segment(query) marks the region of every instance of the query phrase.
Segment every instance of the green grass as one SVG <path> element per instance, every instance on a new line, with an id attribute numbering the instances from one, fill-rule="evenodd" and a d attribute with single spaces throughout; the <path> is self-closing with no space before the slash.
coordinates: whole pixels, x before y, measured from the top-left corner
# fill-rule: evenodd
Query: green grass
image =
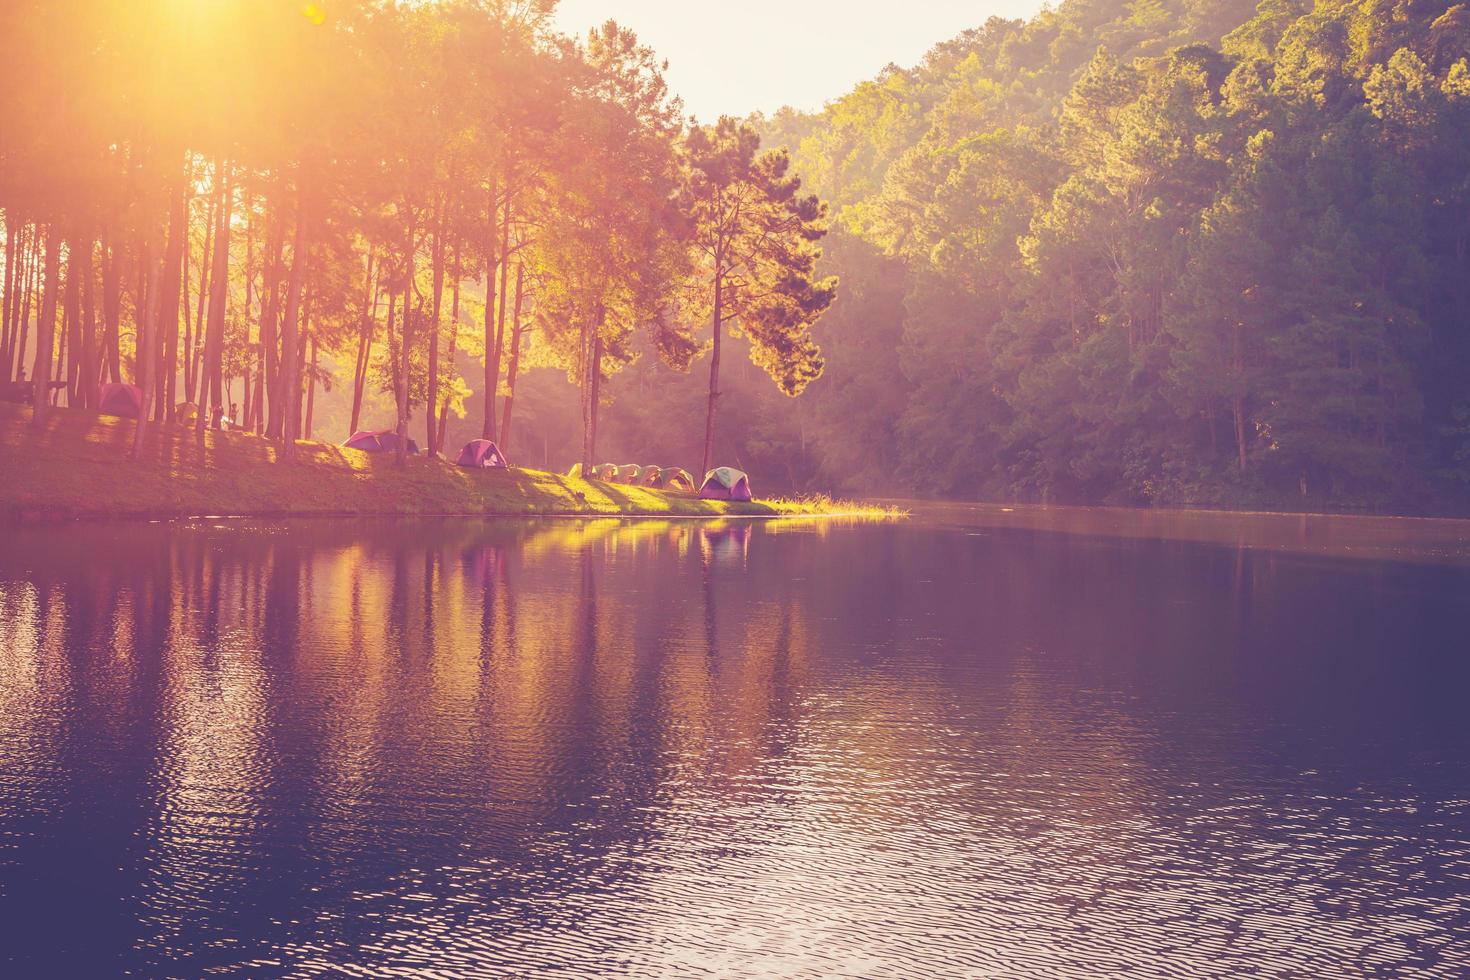
<path id="1" fill-rule="evenodd" d="M 294 460 L 280 461 L 278 444 L 244 433 L 206 431 L 201 441 L 190 427 L 160 425 L 151 427 L 142 460 L 130 459 L 134 422 L 75 409 L 53 409 L 40 430 L 32 427 L 30 408 L 0 403 L 0 521 L 117 517 L 399 515 L 531 516 L 551 515 L 695 517 L 845 514 L 880 516 L 888 512 L 819 498 L 738 503 L 716 501 L 529 470 L 471 470 L 426 457 L 410 458 L 400 467 L 394 458 L 315 442 L 298 442 Z"/>

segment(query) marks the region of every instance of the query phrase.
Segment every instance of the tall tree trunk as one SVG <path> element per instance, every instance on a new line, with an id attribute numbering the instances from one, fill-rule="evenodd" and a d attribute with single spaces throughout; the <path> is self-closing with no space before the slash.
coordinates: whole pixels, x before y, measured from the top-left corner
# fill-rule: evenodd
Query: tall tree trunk
<path id="1" fill-rule="evenodd" d="M 493 439 L 496 433 L 496 396 L 498 385 L 498 361 L 492 359 L 491 350 L 494 345 L 493 314 L 496 300 L 495 291 L 495 276 L 497 260 L 494 254 L 496 237 L 495 220 L 497 213 L 497 184 L 493 180 L 490 185 L 486 242 L 486 267 L 485 271 L 486 297 L 484 329 L 485 363 L 484 390 L 484 419 L 482 429 L 482 439 Z"/>
<path id="2" fill-rule="evenodd" d="M 308 379 L 304 431 L 304 438 L 308 440 L 312 439 L 314 410 L 314 396 L 315 392 L 318 357 L 318 341 L 316 336 L 313 332 L 310 339 L 310 370 Z"/>
<path id="3" fill-rule="evenodd" d="M 66 331 L 65 346 L 68 352 L 65 379 L 67 383 L 67 403 L 69 407 L 79 407 L 83 400 L 79 353 L 81 346 L 81 294 L 80 271 L 81 234 L 74 228 L 68 243 L 68 256 L 64 298 Z"/>
<path id="4" fill-rule="evenodd" d="M 5 215 L 4 281 L 0 285 L 4 295 L 0 302 L 0 382 L 9 382 L 13 376 L 12 366 L 14 362 L 13 347 L 16 335 L 13 312 L 16 296 L 16 285 L 20 254 L 18 243 L 20 228 L 12 209 L 7 209 Z"/>
<path id="5" fill-rule="evenodd" d="M 136 380 L 142 391 L 143 402 L 137 419 L 131 455 L 134 460 L 141 458 L 148 431 L 148 422 L 154 396 L 154 375 L 157 370 L 161 288 L 160 279 L 164 263 L 161 259 L 162 242 L 161 222 L 150 215 L 147 236 L 142 248 L 146 274 L 145 293 L 148 299 L 137 326 Z"/>
<path id="6" fill-rule="evenodd" d="M 160 328 L 163 347 L 161 374 L 156 392 L 163 403 L 154 417 L 172 422 L 175 415 L 176 378 L 178 367 L 180 296 L 188 287 L 180 281 L 183 274 L 183 255 L 187 247 L 188 231 L 188 198 L 192 168 L 184 168 L 179 173 L 170 196 L 170 216 L 159 303 Z"/>
<path id="7" fill-rule="evenodd" d="M 583 426 L 582 471 L 584 476 L 591 473 L 595 453 L 598 406 L 600 395 L 601 363 L 603 352 L 602 331 L 605 320 L 605 313 L 600 303 L 596 315 L 589 328 L 583 325 Z"/>
<path id="8" fill-rule="evenodd" d="M 500 259 L 497 322 L 495 333 L 493 352 L 489 352 L 493 358 L 496 386 L 487 390 L 487 397 L 492 404 L 492 434 L 484 437 L 491 440 L 497 434 L 494 419 L 493 404 L 498 396 L 498 381 L 503 357 L 506 317 L 506 310 L 508 303 L 508 277 L 510 253 L 509 244 L 512 204 L 508 186 L 500 233 L 499 255 Z"/>
<path id="9" fill-rule="evenodd" d="M 213 248 L 219 201 L 218 194 L 211 196 L 206 214 L 205 236 L 200 259 L 200 279 L 191 340 L 185 353 L 186 359 L 185 371 L 187 400 L 195 406 L 200 417 L 205 414 L 205 393 L 201 382 L 204 341 L 205 314 L 211 294 L 209 290 Z"/>
<path id="10" fill-rule="evenodd" d="M 284 243 L 285 227 L 281 212 L 284 192 L 277 180 L 276 193 L 268 199 L 267 241 L 262 290 L 261 341 L 262 345 L 264 396 L 268 403 L 268 416 L 265 426 L 266 437 L 279 439 L 283 430 L 279 344 L 279 311 L 280 291 L 279 284 Z"/>
<path id="11" fill-rule="evenodd" d="M 98 382 L 95 287 L 94 262 L 94 241 L 89 233 L 83 252 L 81 273 L 82 277 L 82 316 L 80 362 L 82 404 L 89 408 L 97 408 L 97 388 Z"/>
<path id="12" fill-rule="evenodd" d="M 48 385 L 55 335 L 61 234 L 53 222 L 47 229 L 45 251 L 44 280 L 40 314 L 37 325 L 37 345 L 32 374 L 33 388 L 33 425 L 38 428 L 44 425 L 48 404 Z"/>
<path id="13" fill-rule="evenodd" d="M 503 454 L 508 452 L 515 390 L 518 373 L 523 331 L 522 312 L 524 273 L 524 264 L 519 262 L 517 266 L 510 347 L 510 356 L 507 372 L 507 393 L 505 397 L 501 421 L 499 448 Z"/>
<path id="14" fill-rule="evenodd" d="M 592 325 L 588 319 L 583 318 L 579 332 L 578 357 L 579 361 L 578 368 L 581 420 L 583 430 L 580 460 L 581 473 L 585 479 L 591 474 L 592 463 L 588 432 L 590 425 L 590 406 L 589 402 L 591 385 L 590 365 L 591 361 L 591 335 Z"/>
<path id="15" fill-rule="evenodd" d="M 132 368 L 132 384 L 137 385 L 141 384 L 142 366 L 138 361 L 138 352 L 146 326 L 145 322 L 148 308 L 148 288 L 155 283 L 151 271 L 151 264 L 158 259 L 156 253 L 150 257 L 145 256 L 148 243 L 145 238 L 152 231 L 143 231 L 135 240 L 134 258 L 135 262 L 135 272 L 133 312 L 134 342 L 134 356 Z"/>
<path id="16" fill-rule="evenodd" d="M 375 330 L 377 296 L 374 274 L 375 252 L 370 249 L 367 257 L 366 286 L 359 336 L 358 350 L 353 377 L 353 398 L 350 422 L 349 436 L 358 430 L 366 377 L 371 355 L 372 337 Z"/>
<path id="17" fill-rule="evenodd" d="M 308 255 L 307 223 L 309 219 L 305 186 L 308 167 L 303 161 L 298 174 L 296 220 L 293 242 L 292 261 L 287 289 L 286 308 L 281 330 L 281 377 L 283 426 L 282 424 L 283 457 L 293 457 L 297 435 L 295 406 L 300 380 L 298 372 L 298 329 L 304 280 Z"/>
<path id="18" fill-rule="evenodd" d="M 247 192 L 242 195 L 242 203 L 246 216 L 246 255 L 243 269 L 244 295 L 243 309 L 244 341 L 247 355 L 241 360 L 244 366 L 242 391 L 243 419 L 236 419 L 237 427 L 247 431 L 253 431 L 255 427 L 255 402 L 251 383 L 250 326 L 254 319 L 253 315 L 254 216 L 253 200 Z"/>
<path id="19" fill-rule="evenodd" d="M 407 205 L 408 221 L 405 245 L 405 272 L 400 349 L 399 353 L 401 360 L 396 388 L 398 413 L 396 429 L 398 440 L 396 456 L 398 465 L 406 463 L 409 416 L 410 383 L 412 336 L 412 318 L 410 305 L 415 277 L 415 251 L 414 218 L 411 204 Z"/>
<path id="20" fill-rule="evenodd" d="M 311 321 L 311 306 L 312 292 L 309 285 L 304 285 L 300 323 L 298 330 L 297 384 L 293 405 L 294 430 L 298 438 L 306 438 L 304 407 L 307 389 L 310 384 L 310 376 L 307 370 L 307 354 L 312 340 Z M 310 278 L 309 263 L 303 277 L 309 283 Z M 308 246 L 307 254 L 308 264 L 310 259 L 310 247 Z"/>
<path id="21" fill-rule="evenodd" d="M 223 377 L 223 358 L 226 324 L 231 203 L 232 191 L 230 184 L 229 163 L 219 158 L 214 171 L 219 199 L 214 230 L 213 254 L 210 273 L 209 310 L 205 347 L 205 376 L 208 398 L 208 423 L 211 428 L 219 429 L 227 408 L 224 402 Z M 202 390 L 198 428 L 201 432 L 204 425 L 204 394 Z"/>
<path id="22" fill-rule="evenodd" d="M 457 338 L 459 322 L 461 265 L 459 240 L 456 238 L 451 274 L 451 332 L 449 340 L 448 369 L 448 376 L 453 379 L 457 353 Z M 445 398 L 441 401 L 437 431 L 438 445 L 434 448 L 438 454 L 443 455 L 450 399 Z"/>
<path id="23" fill-rule="evenodd" d="M 60 404 L 60 391 L 66 390 L 67 374 L 67 353 L 69 334 L 72 327 L 71 311 L 66 301 L 66 291 L 63 287 L 61 300 L 62 310 L 61 318 L 62 322 L 61 329 L 57 335 L 55 363 L 50 373 L 52 380 L 62 383 L 62 387 L 51 391 L 50 402 L 53 408 Z"/>
<path id="24" fill-rule="evenodd" d="M 439 441 L 437 437 L 439 370 L 439 338 L 443 288 L 445 272 L 445 198 L 441 196 L 437 205 L 431 260 L 432 289 L 429 331 L 428 370 L 426 394 L 426 452 L 437 455 Z"/>
<path id="25" fill-rule="evenodd" d="M 103 350 L 106 355 L 107 376 L 115 385 L 122 382 L 122 258 L 119 254 L 119 236 L 114 223 L 109 223 L 101 257 L 101 328 L 103 332 Z"/>
<path id="26" fill-rule="evenodd" d="M 18 335 L 14 357 L 17 377 L 25 375 L 24 359 L 28 344 L 31 313 L 40 284 L 40 268 L 42 264 L 41 249 L 42 230 L 40 224 L 32 224 L 28 252 L 30 256 L 21 270 L 22 279 L 19 315 Z"/>
<path id="27" fill-rule="evenodd" d="M 713 343 L 710 372 L 706 430 L 705 435 L 702 472 L 695 477 L 700 480 L 711 467 L 719 391 L 719 373 L 721 352 L 723 311 L 723 277 L 719 271 L 718 257 L 714 285 L 713 326 Z"/>
<path id="28" fill-rule="evenodd" d="M 399 386 L 401 375 L 399 353 L 401 346 L 396 326 L 398 307 L 398 297 L 390 285 L 388 296 L 388 313 L 385 339 L 387 347 L 387 361 L 390 375 L 389 379 L 395 402 L 395 413 L 399 397 Z"/>
<path id="29" fill-rule="evenodd" d="M 1243 380 L 1242 326 L 1237 322 L 1234 327 L 1232 357 L 1235 376 L 1234 392 L 1232 394 L 1233 425 L 1237 451 L 1238 470 L 1245 474 L 1247 467 L 1247 451 L 1243 404 L 1243 398 L 1240 390 Z"/>
<path id="30" fill-rule="evenodd" d="M 585 454 L 588 459 L 595 458 L 600 410 L 601 365 L 604 349 L 601 327 L 604 318 L 599 314 L 599 328 L 594 336 L 593 343 L 589 422 L 588 444 Z"/>

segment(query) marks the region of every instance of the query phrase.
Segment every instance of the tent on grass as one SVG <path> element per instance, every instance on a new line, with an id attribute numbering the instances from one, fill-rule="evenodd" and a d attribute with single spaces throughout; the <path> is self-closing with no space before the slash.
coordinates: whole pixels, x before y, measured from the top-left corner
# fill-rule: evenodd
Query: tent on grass
<path id="1" fill-rule="evenodd" d="M 617 467 L 617 471 L 616 482 L 631 485 L 639 485 L 642 475 L 642 467 L 637 464 L 625 464 Z"/>
<path id="2" fill-rule="evenodd" d="M 456 460 L 456 464 L 463 467 L 480 468 L 508 468 L 508 462 L 493 441 L 482 439 L 476 439 L 465 444 Z"/>
<path id="3" fill-rule="evenodd" d="M 398 436 L 394 430 L 383 430 L 374 432 L 362 431 L 354 433 L 342 446 L 372 453 L 396 453 L 398 448 Z M 410 438 L 407 441 L 407 455 L 418 455 L 419 449 L 414 439 Z"/>
<path id="4" fill-rule="evenodd" d="M 662 473 L 661 467 L 654 465 L 643 466 L 639 485 L 647 487 L 658 487 L 661 485 Z"/>
<path id="5" fill-rule="evenodd" d="M 661 473 L 659 487 L 665 490 L 689 493 L 693 493 L 696 488 L 691 474 L 680 467 L 664 468 Z"/>
<path id="6" fill-rule="evenodd" d="M 582 465 L 579 461 L 569 469 L 566 476 L 570 478 L 578 478 L 582 477 Z"/>
<path id="7" fill-rule="evenodd" d="M 706 499 L 748 501 L 752 499 L 748 475 L 743 472 L 729 467 L 718 467 L 709 471 L 706 475 L 700 489 L 700 497 Z"/>
<path id="8" fill-rule="evenodd" d="M 618 472 L 618 468 L 615 464 L 606 463 L 596 465 L 593 470 L 592 478 L 604 482 L 616 482 Z"/>
<path id="9" fill-rule="evenodd" d="M 115 383 L 108 383 L 100 386 L 98 403 L 99 413 L 126 418 L 137 418 L 142 414 L 144 398 L 142 389 L 135 385 Z"/>
<path id="10" fill-rule="evenodd" d="M 175 413 L 175 421 L 182 425 L 192 426 L 196 424 L 199 414 L 197 405 L 192 402 L 185 401 L 176 404 Z"/>

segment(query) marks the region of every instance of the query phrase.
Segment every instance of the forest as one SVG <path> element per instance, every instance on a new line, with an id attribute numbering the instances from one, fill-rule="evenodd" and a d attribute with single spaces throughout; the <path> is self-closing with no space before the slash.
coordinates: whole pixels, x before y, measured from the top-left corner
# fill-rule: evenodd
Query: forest
<path id="1" fill-rule="evenodd" d="M 22 0 L 0 10 L 0 62 L 19 83 L 0 86 L 0 209 L 4 213 L 2 380 L 54 378 L 33 394 L 38 419 L 50 405 L 88 407 L 100 380 L 142 384 L 156 422 L 243 427 L 290 450 L 296 437 L 340 441 L 360 427 L 399 428 L 433 451 L 475 435 L 497 439 L 513 460 L 553 469 L 601 458 L 740 465 L 770 489 L 1011 501 L 1465 512 L 1470 458 L 1470 9 L 1431 0 L 1066 0 L 1026 21 L 996 19 L 937 44 L 916 67 L 891 66 L 816 112 L 790 111 L 702 123 L 687 116 L 635 26 L 610 23 L 574 38 L 553 30 L 551 0 L 444 0 L 440 3 L 114 0 L 61 5 Z"/>

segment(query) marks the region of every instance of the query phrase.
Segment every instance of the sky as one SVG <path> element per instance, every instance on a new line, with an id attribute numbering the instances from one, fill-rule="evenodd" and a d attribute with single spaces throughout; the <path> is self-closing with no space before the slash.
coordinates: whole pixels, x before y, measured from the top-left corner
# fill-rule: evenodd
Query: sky
<path id="1" fill-rule="evenodd" d="M 918 63 L 930 47 L 994 16 L 1029 17 L 1041 7 L 1041 0 L 792 0 L 561 0 L 556 20 L 563 31 L 580 34 L 611 17 L 630 29 L 669 62 L 668 77 L 671 89 L 685 100 L 687 111 L 710 123 L 722 114 L 741 116 L 753 111 L 771 112 L 785 105 L 815 111 L 892 62 L 907 67 Z"/>

